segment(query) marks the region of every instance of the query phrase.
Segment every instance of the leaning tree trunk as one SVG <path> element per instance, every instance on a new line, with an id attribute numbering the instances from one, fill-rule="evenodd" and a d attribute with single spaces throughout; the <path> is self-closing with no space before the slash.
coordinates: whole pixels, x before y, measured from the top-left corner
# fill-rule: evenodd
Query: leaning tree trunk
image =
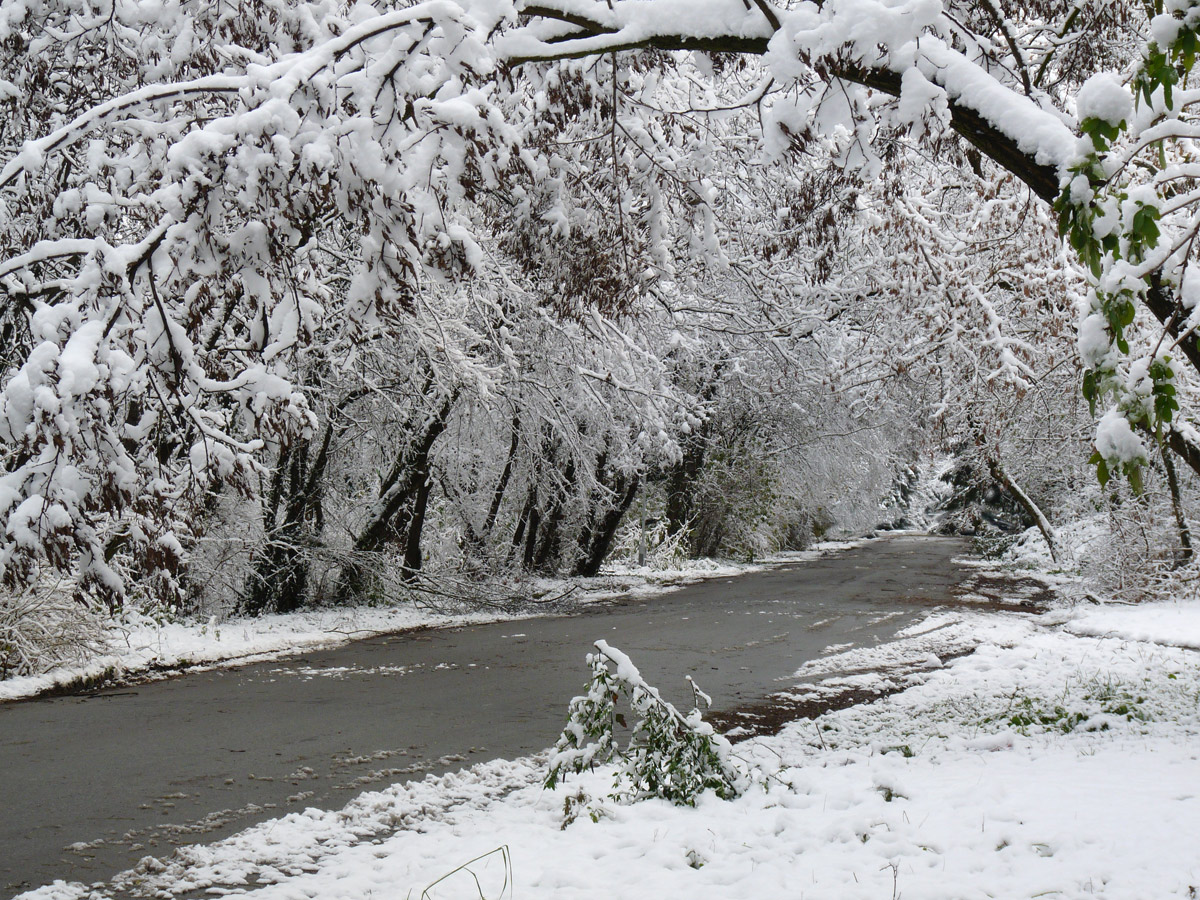
<path id="1" fill-rule="evenodd" d="M 421 529 L 424 517 L 423 507 L 418 521 L 415 515 L 424 489 L 427 504 L 430 478 L 430 453 L 436 441 L 446 429 L 458 392 L 452 392 L 424 422 L 409 431 L 415 434 L 415 440 L 399 452 L 389 473 L 381 485 L 380 493 L 370 518 L 361 530 L 352 547 L 352 556 L 343 567 L 336 592 L 337 602 L 347 602 L 363 592 L 369 568 L 365 563 L 365 558 L 380 551 L 392 540 L 399 538 L 404 542 L 406 567 L 413 553 L 419 558 Z M 406 577 L 412 577 L 406 568 Z"/>
<path id="2" fill-rule="evenodd" d="M 1055 530 L 1048 519 L 1036 504 L 994 458 L 987 462 L 992 476 L 1003 485 L 1036 524 L 1048 547 L 1052 559 L 1055 564 L 1060 564 L 1066 559 L 1066 554 L 1059 542 Z"/>
<path id="3" fill-rule="evenodd" d="M 628 480 L 620 473 L 616 473 L 613 480 L 612 491 L 617 499 L 616 503 L 603 512 L 597 521 L 593 522 L 581 537 L 580 543 L 582 554 L 575 566 L 572 574 L 582 576 L 593 576 L 597 574 L 610 549 L 621 521 L 633 502 L 640 486 L 640 475 L 636 473 Z"/>

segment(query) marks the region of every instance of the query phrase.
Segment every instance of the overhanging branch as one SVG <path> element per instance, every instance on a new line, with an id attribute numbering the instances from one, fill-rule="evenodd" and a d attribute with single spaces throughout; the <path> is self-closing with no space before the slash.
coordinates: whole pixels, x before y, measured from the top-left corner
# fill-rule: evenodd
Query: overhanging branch
<path id="1" fill-rule="evenodd" d="M 579 58 L 606 53 L 646 49 L 753 55 L 762 56 L 767 52 L 770 37 L 747 37 L 724 35 L 702 37 L 680 34 L 654 34 L 621 40 L 619 31 L 594 18 L 538 5 L 529 5 L 522 10 L 525 16 L 555 21 L 575 27 L 578 32 L 557 36 L 553 44 L 546 43 L 544 52 L 516 54 L 506 61 L 514 66 L 532 62 Z M 1030 154 L 1021 150 L 1015 140 L 1004 133 L 978 112 L 952 99 L 948 99 L 951 127 L 965 140 L 1025 184 L 1042 200 L 1052 203 L 1059 194 L 1059 178 L 1056 166 L 1039 164 Z M 886 69 L 876 69 L 834 59 L 813 68 L 821 76 L 858 84 L 891 96 L 900 97 L 901 75 Z M 613 37 L 598 47 L 588 39 L 607 36 Z"/>

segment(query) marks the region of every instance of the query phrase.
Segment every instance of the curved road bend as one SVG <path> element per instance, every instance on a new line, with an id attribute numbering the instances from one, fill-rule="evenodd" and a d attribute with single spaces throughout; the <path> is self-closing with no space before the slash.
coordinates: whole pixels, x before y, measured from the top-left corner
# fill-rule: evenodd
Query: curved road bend
<path id="1" fill-rule="evenodd" d="M 706 581 L 660 596 L 587 611 L 583 614 L 380 637 L 302 656 L 86 695 L 0 705 L 0 897 L 54 880 L 102 881 L 147 855 L 169 856 L 173 844 L 216 840 L 257 821 L 309 806 L 339 808 L 360 790 L 497 757 L 513 757 L 547 748 L 558 735 L 568 702 L 587 678 L 583 657 L 595 639 L 604 638 L 629 653 L 650 682 L 681 703 L 690 699 L 683 675 L 693 674 L 720 710 L 748 705 L 789 684 L 793 671 L 830 645 L 884 641 L 930 605 L 949 600 L 964 575 L 950 560 L 966 550 L 962 540 L 902 535 L 808 562 L 783 565 L 757 574 Z"/>

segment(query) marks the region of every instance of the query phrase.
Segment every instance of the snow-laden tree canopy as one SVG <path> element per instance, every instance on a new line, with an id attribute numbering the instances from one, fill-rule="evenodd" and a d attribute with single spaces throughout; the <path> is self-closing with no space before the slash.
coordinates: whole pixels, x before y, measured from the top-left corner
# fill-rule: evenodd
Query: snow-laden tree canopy
<path id="1" fill-rule="evenodd" d="M 429 450 L 466 402 L 511 447 L 497 497 L 517 468 L 552 473 L 556 491 L 600 495 L 622 512 L 657 459 L 679 463 L 723 385 L 830 384 L 839 369 L 912 373 L 920 361 L 901 347 L 919 334 L 960 361 L 962 383 L 1023 385 L 1078 292 L 1085 395 L 1102 414 L 1093 457 L 1101 470 L 1137 476 L 1152 443 L 1165 441 L 1200 472 L 1200 438 L 1175 413 L 1200 371 L 1193 248 L 1198 220 L 1191 72 L 1200 4 L 1038 0 L 840 0 L 770 3 L 765 0 L 434 0 L 412 3 L 1 0 L 0 14 L 0 283 L 4 378 L 0 404 L 0 570 L 9 585 L 29 584 L 50 569 L 74 574 L 82 592 L 120 597 L 131 578 L 157 580 L 171 594 L 198 522 L 231 493 L 271 501 L 295 527 L 324 515 L 308 467 L 327 471 L 321 448 L 349 428 L 355 405 L 403 383 L 428 406 L 398 414 L 404 435 L 424 435 L 423 469 L 403 454 L 357 514 L 354 548 L 367 551 L 397 529 L 392 499 L 427 483 Z M 705 378 L 681 370 L 696 328 L 725 335 Z M 1052 246 L 1027 257 L 981 249 L 1018 238 L 1030 249 L 1057 222 L 1083 275 Z M 536 347 L 578 360 L 565 380 L 538 368 Z M 964 408 L 940 364 L 942 414 Z M 527 513 L 567 515 L 530 487 Z M 913 201 L 934 170 L 939 200 Z M 850 355 L 865 328 L 884 338 Z M 1021 308 L 1015 318 L 998 305 L 996 290 Z M 636 320 L 658 336 L 650 345 L 629 326 Z M 592 401 L 549 402 L 568 390 Z M 460 471 L 501 469 L 478 458 Z"/>

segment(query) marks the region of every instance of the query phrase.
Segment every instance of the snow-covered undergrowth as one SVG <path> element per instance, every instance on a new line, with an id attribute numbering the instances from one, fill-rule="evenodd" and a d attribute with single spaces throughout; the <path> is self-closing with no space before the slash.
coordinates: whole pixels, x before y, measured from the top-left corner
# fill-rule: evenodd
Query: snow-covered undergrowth
<path id="1" fill-rule="evenodd" d="M 27 900 L 103 897 L 117 890 L 164 898 L 206 889 L 249 893 L 262 900 L 307 897 L 416 897 L 441 877 L 428 897 L 614 898 L 711 897 L 799 898 L 1028 898 L 1032 897 L 1187 898 L 1200 888 L 1200 862 L 1193 843 L 1200 826 L 1200 660 L 1190 651 L 1119 637 L 1082 637 L 1020 616 L 972 613 L 910 633 L 910 651 L 924 653 L 934 631 L 969 627 L 984 642 L 975 653 L 938 665 L 932 659 L 908 689 L 884 700 L 795 723 L 775 737 L 748 741 L 734 748 L 759 775 L 760 785 L 732 802 L 705 795 L 694 810 L 655 800 L 620 806 L 606 799 L 615 771 L 605 766 L 550 791 L 543 788 L 545 757 L 491 762 L 457 773 L 362 795 L 342 810 L 295 813 L 210 846 L 182 847 L 171 860 L 147 860 L 105 889 L 59 883 L 29 893 Z"/>
<path id="2" fill-rule="evenodd" d="M 1064 617 L 1065 627 L 1076 634 L 1098 636 L 1119 635 L 1134 639 L 1200 650 L 1200 573 L 1194 565 L 1179 567 L 1169 558 L 1128 568 L 1121 579 L 1114 579 L 1114 539 L 1112 523 L 1101 515 L 1071 521 L 1058 529 L 1060 541 L 1071 551 L 1067 570 L 1054 568 L 1044 541 L 1035 528 L 1023 533 L 1005 549 L 1000 561 L 1003 567 L 1029 569 L 1055 581 L 1064 594 L 1085 598 L 1091 602 L 1078 604 Z"/>
<path id="3" fill-rule="evenodd" d="M 1177 525 L 1162 497 L 1149 497 L 1108 504 L 1102 513 L 1091 510 L 1063 518 L 1055 524 L 1056 539 L 1063 553 L 1057 563 L 1052 559 L 1046 541 L 1038 529 L 1032 527 L 1017 535 L 983 540 L 985 552 L 1003 566 L 1065 576 L 1077 581 L 1078 589 L 1071 594 L 1131 602 L 1200 595 L 1200 583 L 1183 554 Z"/>
<path id="4" fill-rule="evenodd" d="M 107 624 L 102 613 L 81 606 L 65 593 L 52 590 L 43 592 L 26 591 L 20 594 L 0 597 L 0 681 L 11 676 L 29 674 L 45 669 L 87 664 L 90 658 L 102 653 L 105 646 Z"/>
<path id="5" fill-rule="evenodd" d="M 1076 566 L 1103 551 L 1105 545 L 1111 541 L 1111 535 L 1102 516 L 1096 515 L 1073 520 L 1058 527 L 1056 532 L 1060 543 L 1068 551 L 1069 557 L 1066 564 Z M 1048 545 L 1036 526 L 1030 528 L 1005 543 L 1001 559 L 1004 563 L 1018 567 L 1044 571 L 1058 567 L 1051 558 Z"/>

